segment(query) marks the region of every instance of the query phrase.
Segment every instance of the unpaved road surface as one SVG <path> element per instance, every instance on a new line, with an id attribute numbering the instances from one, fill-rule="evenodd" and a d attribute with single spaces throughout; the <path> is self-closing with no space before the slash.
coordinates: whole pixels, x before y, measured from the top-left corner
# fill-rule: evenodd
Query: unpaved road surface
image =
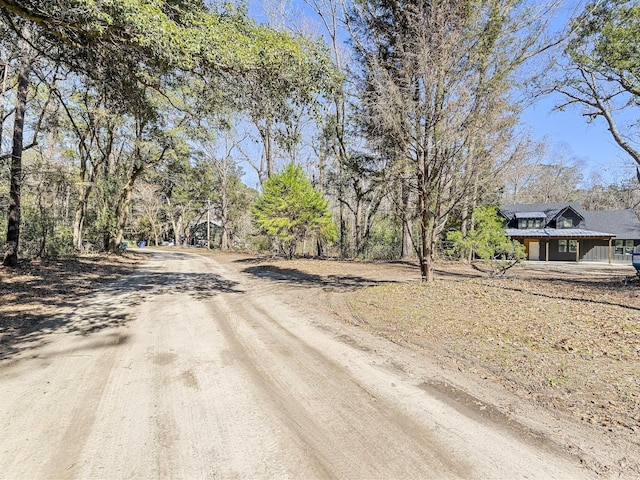
<path id="1" fill-rule="evenodd" d="M 0 477 L 9 479 L 94 478 L 341 478 L 351 479 L 458 478 L 591 478 L 592 472 L 556 443 L 495 413 L 492 405 L 470 405 L 463 392 L 436 387 L 428 376 L 429 370 L 415 352 L 401 353 L 383 340 L 355 332 L 324 311 L 309 308 L 300 298 L 269 280 L 228 268 L 210 258 L 179 252 L 154 252 L 143 268 L 51 319 L 50 330 L 0 362 Z M 409 366 L 420 363 L 419 376 Z"/>

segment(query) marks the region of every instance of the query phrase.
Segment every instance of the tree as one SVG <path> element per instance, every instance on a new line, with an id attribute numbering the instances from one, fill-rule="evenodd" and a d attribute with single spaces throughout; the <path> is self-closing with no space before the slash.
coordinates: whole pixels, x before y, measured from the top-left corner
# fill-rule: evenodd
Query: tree
<path id="1" fill-rule="evenodd" d="M 263 192 L 257 199 L 251 211 L 256 226 L 266 235 L 279 242 L 288 256 L 292 258 L 296 251 L 297 243 L 303 241 L 311 236 L 321 240 L 332 241 L 336 239 L 337 232 L 330 213 L 327 202 L 320 193 L 314 190 L 310 182 L 300 167 L 290 163 L 284 171 L 269 178 L 263 185 Z"/>
<path id="2" fill-rule="evenodd" d="M 575 201 L 578 187 L 583 178 L 584 167 L 578 159 L 569 157 L 569 152 L 559 147 L 551 149 L 543 142 L 537 143 L 522 142 L 519 146 L 518 151 L 507 167 L 501 172 L 502 186 L 502 202 L 515 204 L 538 203 L 555 203 Z"/>
<path id="3" fill-rule="evenodd" d="M 452 252 L 461 256 L 466 256 L 466 252 L 471 252 L 471 257 L 476 256 L 493 267 L 496 272 L 502 273 L 520 261 L 525 259 L 525 252 L 524 245 L 515 240 L 510 240 L 505 234 L 505 230 L 495 207 L 485 206 L 476 208 L 473 212 L 475 220 L 474 229 L 464 235 L 459 231 L 452 231 L 447 234 L 447 240 L 453 244 Z"/>
<path id="4" fill-rule="evenodd" d="M 349 255 L 347 232 L 347 208 L 348 202 L 346 189 L 349 185 L 353 186 L 358 184 L 357 172 L 347 167 L 348 163 L 352 165 L 349 138 L 347 133 L 348 123 L 347 117 L 349 92 L 346 87 L 348 55 L 340 38 L 344 35 L 345 13 L 345 0 L 304 0 L 307 5 L 317 14 L 324 28 L 324 33 L 328 38 L 335 70 L 342 78 L 336 85 L 328 102 L 324 128 L 319 142 L 322 149 L 319 156 L 319 186 L 324 190 L 327 176 L 326 171 L 326 157 L 330 155 L 335 159 L 335 172 L 332 183 L 335 188 L 338 206 L 339 242 L 340 257 L 345 257 Z M 355 224 L 359 222 L 359 218 L 354 218 Z"/>
<path id="5" fill-rule="evenodd" d="M 18 1 L 0 1 L 0 21 L 4 32 L 11 32 L 20 44 L 21 50 L 13 134 L 11 188 L 4 265 L 13 266 L 17 265 L 21 221 L 20 214 L 20 197 L 24 124 L 30 71 L 35 58 L 47 58 L 96 82 L 108 92 L 111 103 L 120 105 L 121 111 L 132 105 L 140 104 L 141 85 L 180 65 L 188 64 L 188 51 L 179 38 L 187 30 L 181 22 L 185 17 L 181 7 L 203 10 L 202 2 L 195 1 L 182 4 L 170 2 L 100 2 L 79 1 L 70 6 L 67 2 L 31 2 Z M 166 48 L 162 45 L 167 39 L 171 39 Z M 126 207 L 125 202 L 119 202 L 118 207 Z"/>
<path id="6" fill-rule="evenodd" d="M 3 260 L 3 266 L 16 267 L 18 262 L 18 253 L 21 218 L 22 157 L 26 107 L 32 56 L 30 46 L 28 42 L 29 34 L 28 26 L 24 26 L 22 33 L 24 37 L 20 43 L 21 58 L 18 73 L 18 81 L 14 119 L 14 126 L 12 142 L 10 177 L 10 186 L 8 216 L 5 252 Z"/>
<path id="7" fill-rule="evenodd" d="M 554 89 L 563 94 L 567 100 L 556 108 L 562 109 L 570 105 L 583 106 L 583 116 L 590 122 L 603 118 L 613 139 L 638 165 L 638 177 L 640 181 L 640 144 L 637 139 L 640 125 L 638 118 L 638 107 L 640 100 L 640 58 L 638 54 L 640 47 L 640 6 L 636 0 L 610 0 L 606 1 L 593 1 L 586 5 L 582 14 L 573 20 L 572 26 L 575 30 L 575 34 L 565 51 L 568 64 L 565 68 L 566 74 Z"/>
<path id="8" fill-rule="evenodd" d="M 297 35 L 291 37 L 299 45 L 299 51 L 294 55 L 277 50 L 261 55 L 252 66 L 237 78 L 232 90 L 237 101 L 236 109 L 245 112 L 257 131 L 262 147 L 259 163 L 249 160 L 249 164 L 256 170 L 261 184 L 275 172 L 276 148 L 279 147 L 287 153 L 290 161 L 295 161 L 295 151 L 300 140 L 301 124 L 318 103 L 321 96 L 333 88 L 333 78 L 332 65 L 324 48 Z"/>
<path id="9" fill-rule="evenodd" d="M 205 149 L 206 153 L 205 161 L 213 170 L 212 206 L 217 219 L 220 223 L 220 250 L 228 250 L 231 246 L 231 241 L 237 226 L 237 221 L 248 208 L 248 197 L 240 179 L 242 175 L 242 171 L 233 157 L 233 153 L 239 143 L 232 131 L 225 131 L 217 151 L 212 148 Z"/>
<path id="10" fill-rule="evenodd" d="M 415 243 L 423 280 L 431 282 L 436 243 L 451 213 L 465 203 L 470 210 L 476 202 L 483 182 L 492 182 L 496 164 L 513 131 L 517 111 L 510 97 L 514 81 L 522 66 L 545 47 L 540 38 L 546 25 L 541 6 L 538 12 L 526 2 L 507 0 L 457 1 L 431 1 L 359 0 L 354 2 L 350 17 L 350 25 L 362 71 L 361 86 L 361 126 L 371 148 L 392 159 L 396 171 L 411 191 L 397 197 L 412 199 L 414 215 L 404 205 L 399 210 L 416 217 L 421 237 Z"/>

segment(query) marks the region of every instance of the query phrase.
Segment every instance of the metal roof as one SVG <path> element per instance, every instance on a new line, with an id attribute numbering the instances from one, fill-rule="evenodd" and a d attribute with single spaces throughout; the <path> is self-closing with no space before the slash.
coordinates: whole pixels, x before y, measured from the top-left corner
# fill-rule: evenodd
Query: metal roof
<path id="1" fill-rule="evenodd" d="M 516 212 L 514 215 L 516 219 L 522 219 L 520 218 L 529 219 L 535 219 L 540 218 L 545 219 L 547 215 L 543 212 Z"/>
<path id="2" fill-rule="evenodd" d="M 530 235 L 534 235 L 538 237 L 599 237 L 603 238 L 614 237 L 618 239 L 640 239 L 640 221 L 634 210 L 611 210 L 595 211 L 583 210 L 578 203 L 569 203 L 533 204 L 518 204 L 504 205 L 500 207 L 500 212 L 509 222 L 518 218 L 543 218 L 524 215 L 537 215 L 542 213 L 546 214 L 546 225 L 553 225 L 552 220 L 563 214 L 569 208 L 573 209 L 582 220 L 578 229 L 573 229 L 573 235 L 569 234 L 570 229 L 562 229 L 558 232 L 551 234 L 555 229 L 548 228 L 542 229 L 525 229 L 513 231 L 517 229 L 506 229 L 513 232 L 509 235 L 521 238 Z M 509 226 L 516 227 L 515 222 Z"/>
<path id="3" fill-rule="evenodd" d="M 552 203 L 546 204 L 542 203 L 528 204 L 513 204 L 500 206 L 500 212 L 508 219 L 513 218 L 513 216 L 516 212 L 520 213 L 529 212 L 540 212 L 544 213 L 546 218 L 550 219 L 554 218 L 562 211 L 569 207 L 573 208 L 580 216 L 582 210 L 578 203 L 570 202 L 564 203 Z"/>
<path id="4" fill-rule="evenodd" d="M 546 228 L 544 229 L 506 229 L 506 235 L 510 237 L 528 237 L 551 238 L 584 238 L 595 237 L 600 238 L 604 237 L 608 238 L 617 236 L 614 234 L 581 229 L 560 229 Z"/>

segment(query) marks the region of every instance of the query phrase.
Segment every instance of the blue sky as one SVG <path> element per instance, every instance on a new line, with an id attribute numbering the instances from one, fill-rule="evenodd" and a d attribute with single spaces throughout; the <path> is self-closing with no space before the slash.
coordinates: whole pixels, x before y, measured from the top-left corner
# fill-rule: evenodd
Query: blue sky
<path id="1" fill-rule="evenodd" d="M 587 123 L 579 107 L 570 107 L 563 111 L 554 110 L 554 106 L 562 102 L 561 95 L 543 97 L 525 110 L 521 118 L 522 126 L 530 131 L 534 139 L 547 143 L 550 151 L 561 151 L 566 160 L 579 160 L 584 166 L 584 178 L 587 183 L 592 173 L 599 173 L 605 183 L 617 183 L 632 176 L 635 171 L 635 162 L 621 149 L 615 143 L 602 119 L 597 119 L 592 124 Z M 562 28 L 577 9 L 581 9 L 585 0 L 564 0 L 552 25 L 558 29 Z M 262 8 L 263 0 L 248 1 L 250 14 L 260 21 L 267 21 Z M 293 0 L 294 9 L 312 14 L 302 0 Z M 547 161 L 553 162 L 555 158 L 548 158 Z"/>
<path id="2" fill-rule="evenodd" d="M 586 168 L 584 176 L 586 181 L 592 172 L 600 173 L 604 181 L 615 183 L 632 176 L 635 169 L 635 163 L 614 141 L 603 119 L 597 119 L 591 124 L 587 123 L 579 107 L 570 107 L 563 111 L 553 110 L 554 106 L 563 100 L 558 96 L 549 96 L 540 100 L 525 111 L 521 119 L 523 125 L 530 127 L 533 136 L 538 139 L 547 139 L 556 146 L 565 147 L 568 154 L 583 162 Z"/>

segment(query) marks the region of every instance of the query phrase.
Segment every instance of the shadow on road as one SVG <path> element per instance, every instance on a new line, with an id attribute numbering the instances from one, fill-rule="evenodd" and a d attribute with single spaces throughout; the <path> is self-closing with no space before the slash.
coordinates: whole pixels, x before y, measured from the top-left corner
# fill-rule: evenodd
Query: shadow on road
<path id="1" fill-rule="evenodd" d="M 72 285 L 68 285 L 70 291 L 65 295 L 44 296 L 41 300 L 53 307 L 62 309 L 64 313 L 53 315 L 26 312 L 19 309 L 11 310 L 5 308 L 0 335 L 0 360 L 10 359 L 19 354 L 46 344 L 52 334 L 67 333 L 82 335 L 88 335 L 105 329 L 123 326 L 133 319 L 132 312 L 136 307 L 156 296 L 168 294 L 176 294 L 187 295 L 197 300 L 205 300 L 220 293 L 245 293 L 236 288 L 237 284 L 210 273 L 194 273 L 156 272 L 143 268 L 114 282 L 108 284 L 91 294 L 83 294 L 73 290 Z M 15 304 L 26 301 L 27 296 L 16 295 Z M 34 302 L 33 293 L 28 300 Z"/>
<path id="2" fill-rule="evenodd" d="M 297 269 L 283 268 L 271 265 L 262 266 L 248 267 L 242 270 L 244 273 L 248 273 L 262 279 L 266 279 L 295 286 L 313 286 L 331 290 L 349 290 L 389 283 L 396 283 L 395 281 L 389 280 L 382 281 L 364 277 L 351 275 L 328 275 L 324 276 L 315 274 L 311 274 Z"/>

